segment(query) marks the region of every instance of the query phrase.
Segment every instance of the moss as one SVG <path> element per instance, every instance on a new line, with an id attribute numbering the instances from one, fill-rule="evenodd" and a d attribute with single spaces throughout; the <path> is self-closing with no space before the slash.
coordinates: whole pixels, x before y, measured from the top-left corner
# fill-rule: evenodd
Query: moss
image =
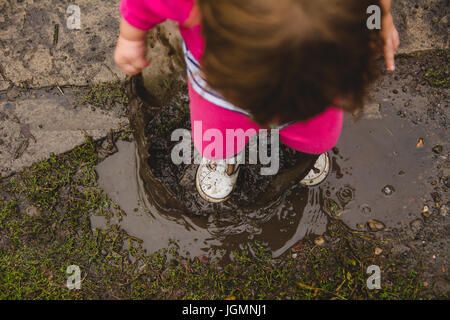
<path id="1" fill-rule="evenodd" d="M 109 110 L 117 104 L 127 106 L 128 104 L 128 98 L 126 94 L 125 90 L 121 81 L 118 80 L 105 83 L 99 83 L 95 84 L 88 88 L 88 92 L 83 92 L 82 88 L 75 92 L 78 97 L 84 102 L 96 107 L 106 110 Z"/>
<path id="2" fill-rule="evenodd" d="M 431 86 L 446 88 L 448 88 L 450 84 L 450 79 L 448 75 L 450 74 L 450 66 L 447 66 L 447 70 L 430 69 L 423 75 Z"/>

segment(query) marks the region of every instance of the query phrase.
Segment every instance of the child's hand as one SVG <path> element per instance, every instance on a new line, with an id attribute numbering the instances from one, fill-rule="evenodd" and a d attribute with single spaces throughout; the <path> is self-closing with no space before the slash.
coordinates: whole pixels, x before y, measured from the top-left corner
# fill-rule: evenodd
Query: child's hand
<path id="1" fill-rule="evenodd" d="M 145 67 L 150 63 L 145 59 L 145 40 L 128 40 L 121 36 L 119 36 L 115 51 L 114 58 L 116 63 L 120 68 L 123 72 L 129 75 L 134 75 L 140 72 Z"/>
<path id="2" fill-rule="evenodd" d="M 383 16 L 382 21 L 381 35 L 384 42 L 383 49 L 387 70 L 394 71 L 395 67 L 394 56 L 398 49 L 400 43 L 399 36 L 398 32 L 394 24 L 393 18 L 391 14 L 392 13 L 388 13 Z"/>

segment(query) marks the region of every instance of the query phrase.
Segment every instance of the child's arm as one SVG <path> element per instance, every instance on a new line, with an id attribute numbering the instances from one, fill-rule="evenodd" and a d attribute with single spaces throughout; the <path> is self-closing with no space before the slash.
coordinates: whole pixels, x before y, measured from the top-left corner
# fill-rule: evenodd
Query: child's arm
<path id="1" fill-rule="evenodd" d="M 114 58 L 116 63 L 121 69 L 125 73 L 129 75 L 133 75 L 138 73 L 150 63 L 145 59 L 145 38 L 148 30 L 167 19 L 170 12 L 166 6 L 166 0 L 121 0 L 120 9 L 122 16 L 120 27 L 120 33 L 116 47 Z"/>
<path id="2" fill-rule="evenodd" d="M 381 35 L 384 41 L 383 50 L 388 71 L 394 71 L 395 67 L 394 56 L 399 46 L 400 41 L 398 32 L 394 24 L 393 18 L 390 10 L 391 8 L 391 0 L 380 0 L 381 5 L 383 14 L 382 20 L 382 24 Z"/>
<path id="3" fill-rule="evenodd" d="M 150 63 L 145 58 L 145 38 L 147 31 L 136 28 L 130 25 L 123 17 L 120 24 L 120 32 L 114 55 L 115 62 L 123 72 L 129 75 L 133 75 L 138 73 Z"/>

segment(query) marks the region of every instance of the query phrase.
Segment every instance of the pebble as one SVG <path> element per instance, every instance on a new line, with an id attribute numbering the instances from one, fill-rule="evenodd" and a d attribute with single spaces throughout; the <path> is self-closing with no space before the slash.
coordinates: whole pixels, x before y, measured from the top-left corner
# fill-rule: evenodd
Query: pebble
<path id="1" fill-rule="evenodd" d="M 325 239 L 324 238 L 320 236 L 321 237 L 317 237 L 314 241 L 315 244 L 319 246 L 321 246 L 325 243 Z"/>
<path id="2" fill-rule="evenodd" d="M 368 226 L 370 230 L 374 232 L 383 230 L 385 229 L 385 225 L 381 222 L 376 220 L 372 220 L 368 221 Z"/>
<path id="3" fill-rule="evenodd" d="M 428 206 L 426 205 L 425 205 L 422 210 L 422 215 L 427 218 L 430 217 L 431 213 Z"/>
<path id="4" fill-rule="evenodd" d="M 391 195 L 395 192 L 395 188 L 394 187 L 390 185 L 385 185 L 387 186 L 383 187 L 382 191 L 386 196 L 390 196 Z"/>
<path id="5" fill-rule="evenodd" d="M 449 188 L 450 186 L 450 181 L 449 177 L 446 177 L 444 180 L 444 185 Z"/>
<path id="6" fill-rule="evenodd" d="M 293 251 L 302 251 L 304 246 L 303 247 L 303 243 L 301 240 L 297 242 L 292 248 Z"/>
<path id="7" fill-rule="evenodd" d="M 420 148 L 424 146 L 424 140 L 423 138 L 419 138 L 419 139 L 416 145 L 417 148 Z"/>
<path id="8" fill-rule="evenodd" d="M 437 145 L 433 147 L 432 150 L 434 153 L 438 154 L 442 153 L 443 149 L 442 145 Z"/>

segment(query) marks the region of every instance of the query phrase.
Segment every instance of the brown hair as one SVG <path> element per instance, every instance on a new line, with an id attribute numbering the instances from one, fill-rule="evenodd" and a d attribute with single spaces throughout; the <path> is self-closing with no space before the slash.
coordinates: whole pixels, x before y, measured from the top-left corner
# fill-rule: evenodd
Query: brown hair
<path id="1" fill-rule="evenodd" d="M 346 111 L 355 111 L 361 107 L 368 87 L 376 77 L 375 63 L 379 38 L 377 32 L 371 31 L 366 27 L 367 7 L 379 1 L 373 0 L 198 0 L 202 18 L 202 30 L 206 44 L 201 63 L 208 84 L 219 92 L 229 101 L 237 106 L 249 111 L 258 123 L 265 125 L 276 119 L 281 123 L 306 120 L 322 112 L 339 98 L 341 102 L 339 106 Z"/>

